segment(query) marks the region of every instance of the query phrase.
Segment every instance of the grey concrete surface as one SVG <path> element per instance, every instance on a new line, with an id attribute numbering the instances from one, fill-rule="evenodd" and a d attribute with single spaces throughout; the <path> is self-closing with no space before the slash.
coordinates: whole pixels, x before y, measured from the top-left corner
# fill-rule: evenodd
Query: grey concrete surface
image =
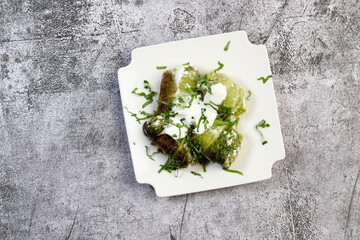
<path id="1" fill-rule="evenodd" d="M 152 0 L 77 0 L 55 1 L 29 0 L 1 0 L 0 5 L 0 234 L 1 239 L 360 239 L 360 87 L 359 83 L 360 67 L 360 1 L 294 1 L 230 1 L 208 0 L 198 1 L 180 0 L 174 1 Z M 273 176 L 270 180 L 241 186 L 168 198 L 157 198 L 151 186 L 138 184 L 134 176 L 124 124 L 116 71 L 129 63 L 131 50 L 138 47 L 171 41 L 244 29 L 253 43 L 264 44 L 268 47 L 287 157 L 273 166 Z"/>

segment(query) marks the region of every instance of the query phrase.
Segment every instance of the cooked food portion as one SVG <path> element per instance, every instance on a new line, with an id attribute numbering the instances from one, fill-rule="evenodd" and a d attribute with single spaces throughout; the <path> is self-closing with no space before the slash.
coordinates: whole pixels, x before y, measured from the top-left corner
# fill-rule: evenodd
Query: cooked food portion
<path id="1" fill-rule="evenodd" d="M 169 71 L 165 71 L 163 75 L 162 82 L 161 82 L 159 98 L 158 105 L 158 109 L 157 114 L 161 114 L 166 112 L 168 108 L 168 103 L 173 101 L 175 97 L 175 93 L 177 92 L 177 85 L 175 81 L 173 72 Z"/>
<path id="2" fill-rule="evenodd" d="M 224 74 L 218 72 L 218 69 L 203 76 L 200 75 L 196 68 L 187 64 L 174 69 L 165 71 L 162 78 L 158 103 L 158 108 L 155 115 L 151 119 L 144 123 L 143 128 L 145 134 L 158 149 L 169 157 L 167 161 L 160 170 L 165 170 L 169 171 L 186 167 L 190 164 L 195 164 L 200 163 L 205 167 L 207 163 L 212 162 L 221 164 L 224 168 L 228 168 L 235 159 L 241 146 L 242 136 L 236 129 L 237 124 L 239 120 L 239 116 L 247 110 L 244 107 L 244 92 L 240 87 Z"/>
<path id="3" fill-rule="evenodd" d="M 232 162 L 234 161 L 240 147 L 242 139 L 242 135 L 235 130 L 234 125 L 219 119 L 214 122 L 211 128 L 207 130 L 203 133 L 199 135 L 194 136 L 195 141 L 200 147 L 201 145 L 202 153 L 206 158 L 206 159 L 212 162 L 218 163 L 222 165 L 226 168 L 229 168 Z"/>

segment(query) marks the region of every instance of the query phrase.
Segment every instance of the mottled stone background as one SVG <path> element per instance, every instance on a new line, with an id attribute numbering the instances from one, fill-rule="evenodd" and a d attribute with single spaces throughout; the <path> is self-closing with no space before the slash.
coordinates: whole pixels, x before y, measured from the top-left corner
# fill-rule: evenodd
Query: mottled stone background
<path id="1" fill-rule="evenodd" d="M 175 1 L 153 0 L 68 0 L 64 1 L 24 0 L 0 0 L 0 239 L 337 239 L 360 239 L 360 86 L 359 82 L 360 68 L 360 1 L 294 1 L 231 1 L 207 0 L 199 1 L 181 0 Z M 270 180 L 236 187 L 169 198 L 157 198 L 151 186 L 138 184 L 134 176 L 125 129 L 116 72 L 118 68 L 129 64 L 132 48 L 170 41 L 226 32 L 245 29 L 254 44 L 264 44 L 268 48 L 287 157 L 273 166 L 273 176 Z"/>

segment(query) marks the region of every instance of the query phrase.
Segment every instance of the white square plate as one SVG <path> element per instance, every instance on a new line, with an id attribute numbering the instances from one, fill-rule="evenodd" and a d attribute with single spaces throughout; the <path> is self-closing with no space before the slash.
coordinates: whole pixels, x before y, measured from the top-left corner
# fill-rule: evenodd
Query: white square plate
<path id="1" fill-rule="evenodd" d="M 177 195 L 227 187 L 263 180 L 270 178 L 272 165 L 278 160 L 284 159 L 285 155 L 272 78 L 265 83 L 257 78 L 267 76 L 271 74 L 267 51 L 264 45 L 254 45 L 250 43 L 244 31 L 234 32 L 167 43 L 134 49 L 132 53 L 132 61 L 128 66 L 119 69 L 118 76 L 127 132 L 136 179 L 140 183 L 152 184 L 157 195 L 161 197 Z M 146 153 L 145 146 L 149 146 L 152 153 L 157 150 L 142 132 L 142 126 L 123 107 L 127 107 L 131 112 L 138 113 L 142 110 L 142 105 L 146 99 L 131 93 L 134 88 L 143 89 L 144 80 L 148 80 L 154 91 L 159 92 L 162 75 L 165 70 L 158 70 L 156 66 L 167 66 L 168 70 L 188 62 L 192 65 L 198 67 L 201 74 L 212 71 L 218 67 L 218 60 L 225 65 L 221 71 L 238 83 L 245 91 L 247 95 L 249 89 L 252 93 L 249 101 L 245 100 L 248 111 L 240 116 L 238 131 L 244 135 L 242 147 L 237 158 L 230 168 L 240 170 L 244 175 L 223 171 L 220 165 L 210 163 L 207 167 L 207 171 L 203 173 L 201 165 L 191 166 L 178 172 L 169 173 L 165 171 L 158 173 L 160 164 L 164 164 L 167 158 L 161 154 L 154 155 L 155 161 L 150 160 Z M 260 133 L 254 128 L 264 118 L 271 126 L 261 130 L 269 144 L 263 145 Z M 151 112 L 157 108 L 156 96 L 153 103 L 145 108 L 146 112 Z M 193 175 L 190 171 L 195 171 L 202 174 L 203 178 Z M 228 41 L 231 41 L 228 51 L 223 50 Z"/>

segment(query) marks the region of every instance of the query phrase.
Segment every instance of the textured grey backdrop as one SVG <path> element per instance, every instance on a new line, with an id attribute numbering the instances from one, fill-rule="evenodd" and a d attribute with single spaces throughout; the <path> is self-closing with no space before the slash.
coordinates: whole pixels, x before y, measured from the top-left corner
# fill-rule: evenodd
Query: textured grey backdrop
<path id="1" fill-rule="evenodd" d="M 36 0 L 1 0 L 0 6 L 0 239 L 171 239 L 342 239 L 360 239 L 360 107 L 359 64 L 360 46 L 360 4 L 358 0 L 344 1 L 230 1 L 208 0 L 199 1 L 181 0 L 174 1 L 144 0 L 89 0 L 50 1 Z M 169 198 L 157 198 L 150 185 L 140 185 L 135 180 L 129 152 L 119 93 L 116 71 L 129 63 L 131 50 L 136 47 L 244 29 L 253 43 L 264 44 L 268 48 L 286 151 L 286 159 L 273 165 L 273 179 L 242 186 Z"/>

